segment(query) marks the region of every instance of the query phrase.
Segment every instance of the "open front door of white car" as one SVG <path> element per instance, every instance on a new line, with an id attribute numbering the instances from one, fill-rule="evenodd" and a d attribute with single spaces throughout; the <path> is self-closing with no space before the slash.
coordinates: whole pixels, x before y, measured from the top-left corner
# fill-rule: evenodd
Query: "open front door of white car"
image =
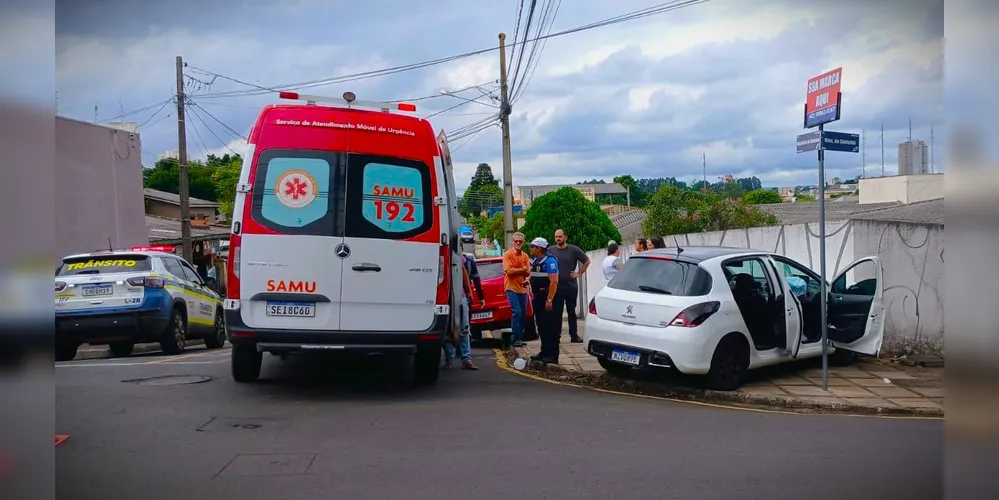
<path id="1" fill-rule="evenodd" d="M 828 338 L 836 348 L 873 356 L 878 354 L 882 346 L 885 326 L 883 292 L 883 271 L 879 257 L 871 256 L 859 259 L 848 266 L 833 279 L 828 296 Z"/>

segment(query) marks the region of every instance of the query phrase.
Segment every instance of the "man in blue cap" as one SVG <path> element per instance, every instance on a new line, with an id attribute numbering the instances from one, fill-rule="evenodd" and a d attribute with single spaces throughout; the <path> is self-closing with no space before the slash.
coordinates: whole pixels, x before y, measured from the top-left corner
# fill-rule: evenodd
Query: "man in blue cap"
<path id="1" fill-rule="evenodd" d="M 562 301 L 556 301 L 559 279 L 559 263 L 557 258 L 547 253 L 549 245 L 546 239 L 539 237 L 530 242 L 530 251 L 532 258 L 530 271 L 530 284 L 533 295 L 532 303 L 537 330 L 541 341 L 541 349 L 539 353 L 532 357 L 532 360 L 547 363 L 558 364 L 559 352 L 559 339 L 563 312 L 562 308 L 555 306 Z"/>

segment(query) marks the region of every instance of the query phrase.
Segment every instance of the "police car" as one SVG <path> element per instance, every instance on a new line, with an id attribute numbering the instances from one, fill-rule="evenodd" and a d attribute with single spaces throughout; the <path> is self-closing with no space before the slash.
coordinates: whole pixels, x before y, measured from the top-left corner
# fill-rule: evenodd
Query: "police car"
<path id="1" fill-rule="evenodd" d="M 186 340 L 203 339 L 207 348 L 221 348 L 226 340 L 221 297 L 209 288 L 204 280 L 188 262 L 171 252 L 171 247 L 136 247 L 126 251 L 110 251 L 66 256 L 55 272 L 55 318 L 56 322 L 55 355 L 57 361 L 72 360 L 81 344 L 108 345 L 114 356 L 129 356 L 136 343 L 158 343 L 166 354 L 178 354 L 184 351 Z"/>

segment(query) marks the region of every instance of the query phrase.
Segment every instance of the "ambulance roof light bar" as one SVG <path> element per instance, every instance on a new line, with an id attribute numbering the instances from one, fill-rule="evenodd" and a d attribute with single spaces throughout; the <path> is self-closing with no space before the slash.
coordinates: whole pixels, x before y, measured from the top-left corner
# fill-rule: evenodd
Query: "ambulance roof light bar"
<path id="1" fill-rule="evenodd" d="M 409 103 L 392 103 L 372 101 L 358 101 L 355 94 L 351 92 L 345 92 L 341 98 L 302 94 L 295 92 L 282 91 L 279 95 L 281 99 L 305 101 L 309 105 L 315 105 L 318 103 L 327 103 L 349 107 L 358 107 L 373 108 L 388 112 L 394 109 L 399 111 L 416 112 L 416 105 Z"/>

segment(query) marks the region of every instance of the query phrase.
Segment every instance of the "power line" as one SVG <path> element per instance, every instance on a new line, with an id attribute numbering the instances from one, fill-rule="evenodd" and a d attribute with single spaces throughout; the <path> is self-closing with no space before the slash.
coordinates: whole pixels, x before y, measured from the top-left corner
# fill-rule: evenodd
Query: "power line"
<path id="1" fill-rule="evenodd" d="M 172 94 L 171 96 L 166 99 L 144 107 L 125 113 L 120 114 L 118 118 L 122 120 L 127 116 L 129 116 L 143 112 L 154 108 L 158 106 L 164 106 L 173 102 L 176 96 Z M 106 123 L 114 120 L 103 120 L 102 123 Z"/>
<path id="2" fill-rule="evenodd" d="M 525 74 L 525 79 L 521 85 L 514 89 L 514 95 L 510 102 L 516 102 L 523 94 L 533 77 L 538 67 L 541 56 L 543 53 L 548 40 L 546 39 L 540 42 L 540 47 L 537 51 L 537 58 L 533 49 L 538 47 L 537 41 L 532 47 L 532 52 L 529 56 L 528 61 L 528 70 Z M 560 8 L 561 0 L 558 0 L 548 22 L 547 32 L 550 34 L 553 27 L 555 18 Z M 544 17 L 542 20 L 542 31 L 544 28 Z M 533 59 L 533 67 L 530 65 Z M 542 32 L 539 29 L 539 34 Z"/>
<path id="3" fill-rule="evenodd" d="M 523 44 L 526 43 L 530 33 L 531 24 L 534 16 L 537 0 L 531 0 L 528 14 L 525 25 Z M 519 59 L 515 64 L 512 72 L 513 74 L 511 79 L 512 83 L 512 86 L 516 86 L 521 65 L 523 61 L 524 54 L 526 50 L 526 46 L 522 45 L 519 55 Z M 516 45 L 516 39 L 514 41 Z"/>
<path id="4" fill-rule="evenodd" d="M 146 125 L 169 105 L 172 104 L 172 98 L 162 103 L 161 107 L 150 116 L 143 122 L 136 127 L 141 127 Z"/>
<path id="5" fill-rule="evenodd" d="M 524 0 L 519 0 L 519 5 L 517 11 L 516 25 L 515 30 L 514 38 L 515 42 L 519 36 L 524 4 Z M 508 66 L 512 61 L 516 52 L 516 45 L 511 47 L 511 52 L 507 62 Z"/>
<path id="6" fill-rule="evenodd" d="M 197 111 L 198 109 L 205 110 L 191 101 L 191 112 L 202 124 L 224 147 L 230 151 L 235 155 L 238 154 L 227 145 L 229 144 L 225 141 L 217 134 L 213 130 L 200 115 Z M 209 153 L 206 146 L 206 158 Z M 197 131 L 196 127 L 195 129 L 196 133 Z"/>
<path id="7" fill-rule="evenodd" d="M 249 139 L 236 131 L 220 120 L 208 111 L 203 108 L 197 102 L 191 102 L 192 107 L 198 108 L 202 112 L 206 114 L 216 122 L 220 124 L 237 138 L 245 141 Z"/>
<path id="8" fill-rule="evenodd" d="M 187 127 L 194 131 L 197 138 L 202 147 L 205 154 L 207 160 L 208 155 L 210 154 L 206 144 L 197 128 L 194 124 L 189 121 L 185 121 L 185 127 Z M 191 109 L 191 114 L 195 114 L 193 109 Z M 202 120 L 202 124 L 207 128 L 207 124 L 206 126 Z"/>
<path id="9" fill-rule="evenodd" d="M 288 91 L 299 90 L 356 81 L 410 71 L 424 68 L 497 51 L 498 47 L 482 49 L 420 62 L 376 70 L 328 78 L 298 82 L 268 87 L 257 85 L 199 68 L 193 68 L 199 71 L 251 87 L 258 90 L 238 90 L 200 95 L 199 99 L 249 96 L 280 92 L 279 88 Z M 674 0 L 577 27 L 518 42 L 514 41 L 513 46 L 549 39 L 648 17 L 695 5 L 706 3 L 712 0 Z"/>

